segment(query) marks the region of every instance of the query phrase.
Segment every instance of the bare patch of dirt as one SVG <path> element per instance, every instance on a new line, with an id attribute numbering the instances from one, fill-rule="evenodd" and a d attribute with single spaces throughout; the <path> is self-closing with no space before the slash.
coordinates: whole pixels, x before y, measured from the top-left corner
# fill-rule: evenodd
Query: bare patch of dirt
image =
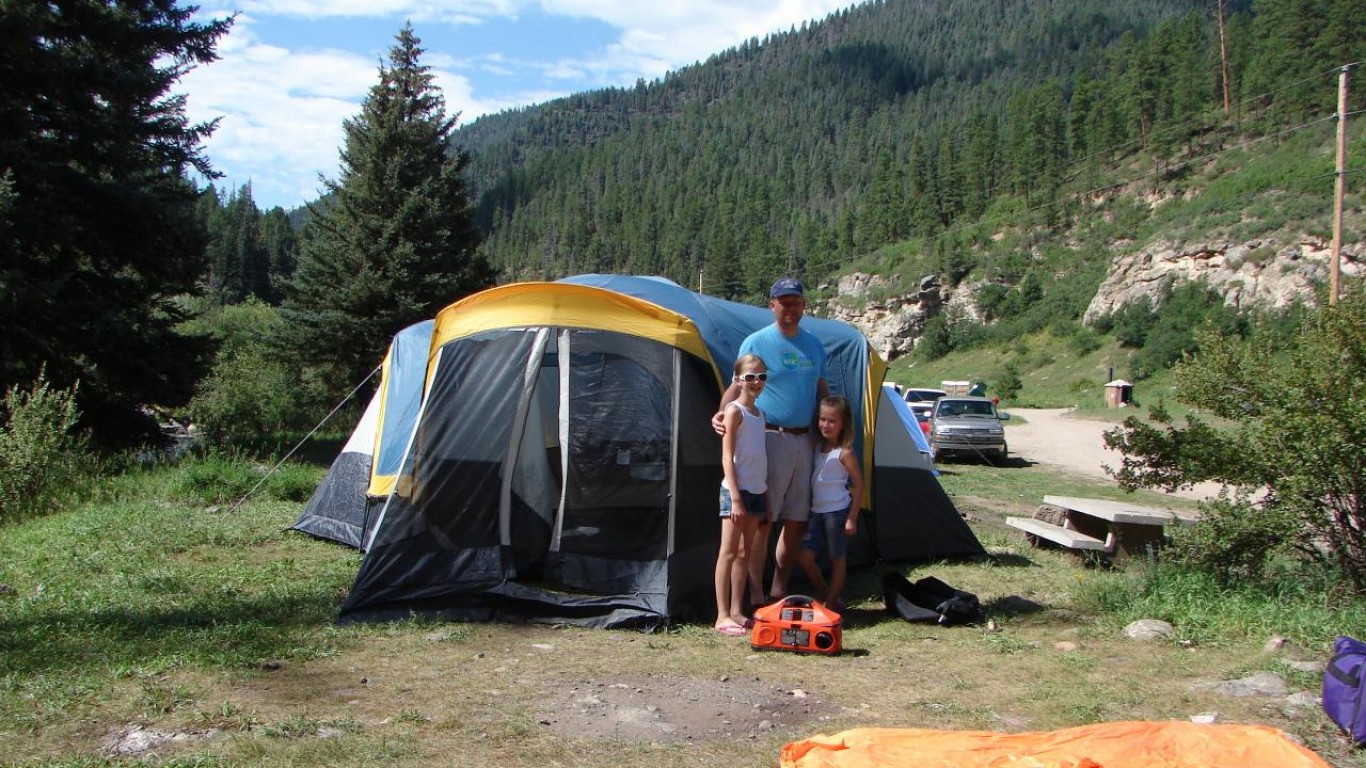
<path id="1" fill-rule="evenodd" d="M 779 728 L 788 729 L 814 719 L 831 708 L 805 691 L 759 681 L 725 676 L 715 680 L 673 675 L 650 675 L 597 679 L 585 679 L 547 696 L 539 722 L 568 737 L 632 741 L 701 742 L 742 738 L 757 739 Z"/>

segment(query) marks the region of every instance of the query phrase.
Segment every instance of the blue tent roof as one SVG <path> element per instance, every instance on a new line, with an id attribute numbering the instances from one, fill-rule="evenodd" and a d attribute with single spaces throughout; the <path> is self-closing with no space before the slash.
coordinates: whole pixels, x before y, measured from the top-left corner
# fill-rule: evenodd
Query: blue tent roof
<path id="1" fill-rule="evenodd" d="M 738 356 L 741 344 L 749 334 L 774 322 L 772 312 L 765 307 L 752 306 L 693 292 L 665 278 L 607 274 L 588 274 L 564 278 L 561 282 L 603 288 L 650 302 L 690 318 L 701 334 L 723 381 L 728 380 L 731 366 Z M 865 409 L 865 383 L 870 371 L 869 366 L 875 356 L 862 334 L 853 326 L 839 321 L 806 317 L 800 325 L 821 340 L 827 355 L 827 383 L 832 394 L 842 395 L 850 401 L 855 419 L 861 423 Z M 877 365 L 876 372 L 881 375 L 884 365 Z"/>

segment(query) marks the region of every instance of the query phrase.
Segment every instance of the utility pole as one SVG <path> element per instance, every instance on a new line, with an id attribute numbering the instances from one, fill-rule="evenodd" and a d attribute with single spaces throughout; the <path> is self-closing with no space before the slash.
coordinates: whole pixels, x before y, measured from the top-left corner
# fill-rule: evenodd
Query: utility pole
<path id="1" fill-rule="evenodd" d="M 1221 53 L 1222 75 L 1222 82 L 1225 116 L 1228 117 L 1231 109 L 1228 57 L 1225 27 L 1224 0 L 1218 0 L 1218 24 Z"/>
<path id="2" fill-rule="evenodd" d="M 704 293 L 705 271 L 705 267 L 699 268 L 698 277 L 698 286 L 697 291 L 699 294 Z"/>
<path id="3" fill-rule="evenodd" d="M 1345 194 L 1347 134 L 1346 130 L 1349 74 L 1352 65 L 1348 64 L 1341 67 L 1339 81 L 1337 143 L 1334 205 L 1330 274 L 1330 291 L 1329 300 L 1330 306 L 1336 304 L 1339 296 L 1341 243 L 1342 237 L 1342 218 Z"/>

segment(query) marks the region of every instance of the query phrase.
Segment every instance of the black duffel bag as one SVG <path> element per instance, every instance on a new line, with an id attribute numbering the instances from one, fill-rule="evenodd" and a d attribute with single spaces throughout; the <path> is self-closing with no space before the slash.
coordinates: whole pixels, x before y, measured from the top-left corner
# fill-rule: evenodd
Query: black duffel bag
<path id="1" fill-rule="evenodd" d="M 983 613 L 978 597 L 974 594 L 959 590 L 932 576 L 927 576 L 912 582 L 903 575 L 895 572 L 887 572 L 881 577 L 885 604 L 889 613 L 912 622 L 936 623 L 945 626 L 974 623 L 981 620 Z"/>

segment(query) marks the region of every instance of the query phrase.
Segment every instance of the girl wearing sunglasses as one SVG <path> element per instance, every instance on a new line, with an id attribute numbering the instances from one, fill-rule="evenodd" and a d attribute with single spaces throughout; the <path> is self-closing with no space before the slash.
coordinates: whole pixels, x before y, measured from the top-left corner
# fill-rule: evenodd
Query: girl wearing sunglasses
<path id="1" fill-rule="evenodd" d="M 722 533 L 714 576 L 717 608 L 716 631 L 729 636 L 745 636 L 750 622 L 743 611 L 748 577 L 748 557 L 760 520 L 766 519 L 767 464 L 765 448 L 765 417 L 755 402 L 767 382 L 767 369 L 758 355 L 743 355 L 735 362 L 732 381 L 739 385 L 739 395 L 725 407 L 723 418 L 726 429 L 722 437 L 722 456 L 723 480 L 719 499 Z"/>

